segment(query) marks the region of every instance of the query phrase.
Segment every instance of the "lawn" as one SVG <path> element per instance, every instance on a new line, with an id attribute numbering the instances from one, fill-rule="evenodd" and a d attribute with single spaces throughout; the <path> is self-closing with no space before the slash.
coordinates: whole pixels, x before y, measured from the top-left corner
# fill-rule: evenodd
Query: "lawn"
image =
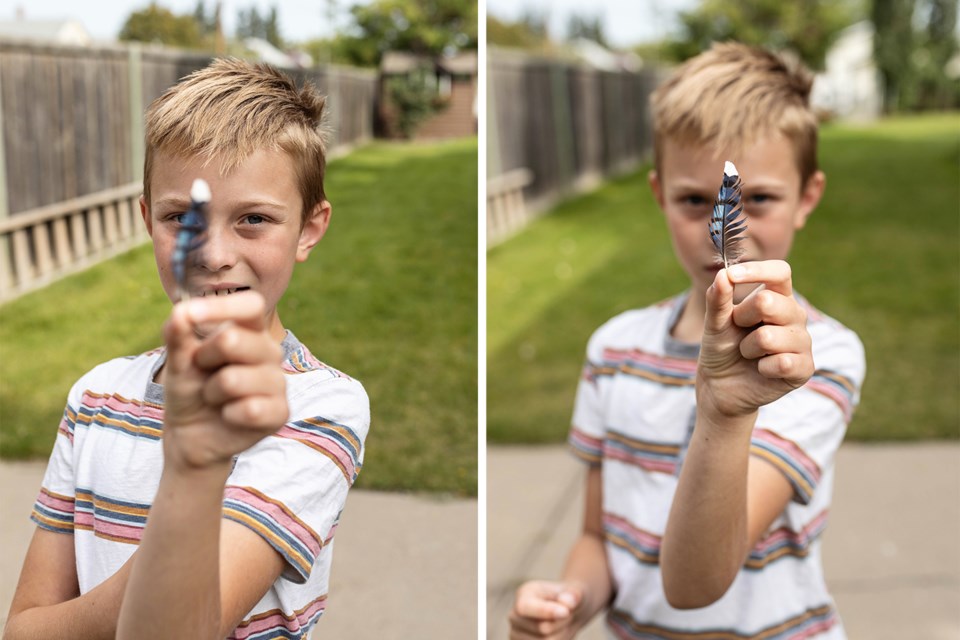
<path id="1" fill-rule="evenodd" d="M 362 381 L 371 399 L 372 424 L 358 486 L 379 489 L 442 492 L 473 496 L 477 489 L 477 147 L 476 138 L 444 143 L 418 144 L 375 144 L 330 163 L 326 188 L 335 211 L 329 232 L 309 261 L 299 266 L 279 309 L 284 322 L 320 359 Z M 4 458 L 46 457 L 50 451 L 68 389 L 77 377 L 99 362 L 120 355 L 140 353 L 160 343 L 160 329 L 170 306 L 160 287 L 150 247 L 145 246 L 0 307 L 0 446 Z"/>
<path id="2" fill-rule="evenodd" d="M 960 198 L 960 114 L 891 119 L 870 127 L 830 126 L 822 131 L 820 160 L 829 182 L 823 202 L 798 237 L 791 259 L 796 286 L 814 305 L 858 332 L 866 348 L 868 370 L 860 404 L 847 436 L 859 440 L 901 440 L 960 437 Z M 592 193 L 567 201 L 519 235 L 488 252 L 488 322 L 488 439 L 492 442 L 559 442 L 565 438 L 587 337 L 596 327 L 616 313 L 658 301 L 685 288 L 688 283 L 673 256 L 667 231 L 646 182 L 646 168 L 610 182 Z"/>

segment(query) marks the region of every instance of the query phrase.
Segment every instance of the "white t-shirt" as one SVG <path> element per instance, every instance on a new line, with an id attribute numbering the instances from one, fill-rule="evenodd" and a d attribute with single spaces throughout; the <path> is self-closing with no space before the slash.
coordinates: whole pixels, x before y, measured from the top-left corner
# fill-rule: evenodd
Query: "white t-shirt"
<path id="1" fill-rule="evenodd" d="M 717 638 L 846 638 L 825 583 L 820 559 L 820 537 L 826 525 L 834 476 L 834 458 L 858 398 L 865 371 L 863 348 L 856 334 L 797 299 L 807 311 L 816 373 L 807 384 L 759 410 L 750 453 L 771 462 L 793 484 L 794 498 L 753 550 L 727 593 L 713 605 L 693 611 L 670 608 L 663 593 L 659 562 L 660 545 L 695 420 L 695 376 L 699 345 L 680 343 L 669 336 L 687 298 L 684 294 L 654 306 L 617 315 L 597 330 L 588 343 L 586 363 L 578 389 L 569 442 L 575 454 L 591 464 L 602 464 L 603 520 L 608 562 L 617 592 L 606 619 L 609 631 L 618 638 L 704 638 L 707 631 Z"/>
<path id="2" fill-rule="evenodd" d="M 319 362 L 289 331 L 283 343 L 290 420 L 285 426 L 238 456 L 225 487 L 223 517 L 251 528 L 279 552 L 287 562 L 281 576 L 235 630 L 231 638 L 303 638 L 325 610 L 332 557 L 334 533 L 350 487 L 362 465 L 364 440 L 369 427 L 369 402 L 361 383 Z M 152 382 L 166 355 L 162 348 L 138 356 L 111 360 L 86 373 L 72 388 L 32 518 L 41 528 L 73 535 L 80 591 L 86 593 L 115 573 L 137 549 L 160 479 L 162 468 L 163 387 Z"/>

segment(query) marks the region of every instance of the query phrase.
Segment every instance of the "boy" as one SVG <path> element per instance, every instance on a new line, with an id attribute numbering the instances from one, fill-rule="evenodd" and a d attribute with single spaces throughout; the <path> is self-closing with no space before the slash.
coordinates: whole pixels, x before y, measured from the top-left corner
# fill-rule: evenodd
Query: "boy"
<path id="1" fill-rule="evenodd" d="M 864 375 L 863 349 L 856 335 L 820 313 L 794 294 L 787 258 L 793 237 L 820 200 L 826 180 L 816 165 L 816 119 L 809 106 L 810 75 L 767 52 L 736 44 L 721 44 L 687 62 L 653 95 L 655 166 L 648 180 L 665 217 L 676 253 L 691 281 L 690 291 L 657 305 L 621 314 L 603 325 L 591 338 L 577 396 L 570 439 L 574 452 L 588 462 L 584 531 L 570 553 L 561 582 L 528 582 L 519 588 L 511 618 L 512 638 L 570 638 L 603 608 L 609 632 L 619 638 L 844 638 L 844 633 L 824 584 L 819 545 L 832 490 L 834 454 L 842 439 Z M 743 262 L 726 270 L 717 265 L 706 226 L 727 159 L 733 161 L 743 181 L 743 199 L 748 225 Z"/>
<path id="2" fill-rule="evenodd" d="M 142 638 L 305 637 L 324 610 L 332 555 L 332 537 L 349 488 L 361 465 L 369 418 L 368 400 L 361 384 L 317 361 L 281 323 L 276 307 L 297 262 L 305 261 L 326 230 L 332 212 L 323 190 L 325 151 L 320 125 L 325 101 L 310 87 L 298 88 L 289 78 L 266 66 L 220 59 L 186 78 L 155 101 L 147 113 L 145 170 L 141 212 L 152 241 L 162 285 L 175 306 L 164 328 L 165 348 L 103 364 L 86 374 L 72 389 L 33 517 L 38 526 L 27 554 L 4 637 Z M 212 193 L 206 236 L 187 284 L 190 300 L 180 301 L 170 262 L 195 177 L 208 181 Z"/>

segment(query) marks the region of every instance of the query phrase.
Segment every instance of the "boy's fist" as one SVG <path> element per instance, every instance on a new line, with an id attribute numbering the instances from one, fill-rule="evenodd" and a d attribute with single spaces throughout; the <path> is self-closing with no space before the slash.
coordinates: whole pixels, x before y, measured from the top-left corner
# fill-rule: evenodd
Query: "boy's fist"
<path id="1" fill-rule="evenodd" d="M 716 415 L 730 417 L 747 415 L 806 383 L 812 375 L 814 370 L 810 336 L 806 329 L 806 313 L 793 296 L 791 270 L 786 261 L 773 260 L 742 263 L 719 271 L 712 286 L 706 292 L 706 314 L 697 375 L 697 406 Z M 762 284 L 738 304 L 734 304 L 734 284 Z"/>
<path id="2" fill-rule="evenodd" d="M 281 369 L 282 348 L 267 331 L 263 298 L 255 292 L 242 292 L 222 297 L 195 298 L 175 306 L 164 328 L 164 335 L 168 349 L 164 375 L 165 410 L 163 443 L 166 463 L 191 468 L 199 468 L 229 462 L 233 457 L 280 428 L 288 418 L 284 375 Z M 209 335 L 198 336 L 198 326 L 210 330 Z"/>
<path id="3" fill-rule="evenodd" d="M 576 619 L 576 614 L 583 600 L 582 590 L 577 584 L 569 583 L 538 581 L 531 581 L 524 584 L 518 589 L 514 606 L 510 616 L 510 640 L 525 640 L 529 638 L 545 638 L 553 640 L 565 640 L 573 637 L 579 628 Z"/>

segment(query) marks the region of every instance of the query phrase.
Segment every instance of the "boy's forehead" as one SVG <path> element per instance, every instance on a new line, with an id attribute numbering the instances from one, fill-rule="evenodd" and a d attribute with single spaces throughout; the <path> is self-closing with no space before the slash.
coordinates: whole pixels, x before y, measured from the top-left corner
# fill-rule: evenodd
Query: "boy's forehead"
<path id="1" fill-rule="evenodd" d="M 772 179 L 787 181 L 800 180 L 800 174 L 793 145 L 790 140 L 781 134 L 777 133 L 748 141 L 733 148 L 718 148 L 715 144 L 707 142 L 688 142 L 667 138 L 662 141 L 658 163 L 662 180 L 685 181 L 706 180 L 720 184 L 725 161 L 732 161 L 738 168 L 745 181 L 751 176 L 756 177 L 763 175 Z"/>

